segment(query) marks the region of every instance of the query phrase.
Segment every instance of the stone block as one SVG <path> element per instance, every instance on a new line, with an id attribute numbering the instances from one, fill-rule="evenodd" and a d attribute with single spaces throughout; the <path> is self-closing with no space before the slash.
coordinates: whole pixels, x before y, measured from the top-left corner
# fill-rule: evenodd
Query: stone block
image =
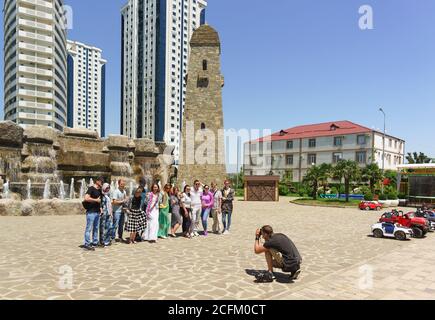
<path id="1" fill-rule="evenodd" d="M 24 129 L 24 141 L 26 142 L 39 143 L 52 144 L 56 141 L 58 137 L 58 133 L 53 129 L 49 127 L 43 126 L 29 126 Z"/>
<path id="2" fill-rule="evenodd" d="M 71 128 L 65 127 L 63 132 L 64 136 L 69 137 L 75 137 L 93 139 L 99 139 L 99 135 L 98 132 L 82 128 Z"/>
<path id="3" fill-rule="evenodd" d="M 5 147 L 21 148 L 23 143 L 23 128 L 11 121 L 4 121 L 0 122 L 0 146 Z"/>

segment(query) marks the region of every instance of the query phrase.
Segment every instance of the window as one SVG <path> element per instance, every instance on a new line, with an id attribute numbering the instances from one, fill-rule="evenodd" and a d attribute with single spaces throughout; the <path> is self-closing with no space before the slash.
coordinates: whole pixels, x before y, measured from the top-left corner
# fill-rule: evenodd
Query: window
<path id="1" fill-rule="evenodd" d="M 206 130 L 206 126 L 205 123 L 201 123 L 201 130 Z"/>
<path id="2" fill-rule="evenodd" d="M 316 165 L 317 161 L 317 159 L 316 154 L 309 154 L 308 157 L 308 165 Z"/>
<path id="3" fill-rule="evenodd" d="M 207 88 L 209 84 L 209 82 L 208 78 L 203 78 L 199 77 L 197 83 L 197 87 L 200 88 Z"/>
<path id="4" fill-rule="evenodd" d="M 309 148 L 315 148 L 316 146 L 316 139 L 309 139 Z"/>
<path id="5" fill-rule="evenodd" d="M 334 146 L 338 147 L 342 146 L 342 142 L 343 138 L 341 137 L 335 137 L 334 140 Z"/>
<path id="6" fill-rule="evenodd" d="M 287 141 L 287 149 L 293 149 L 294 145 L 293 141 Z"/>
<path id="7" fill-rule="evenodd" d="M 202 64 L 203 66 L 203 70 L 206 71 L 208 70 L 208 65 L 207 60 L 203 60 Z"/>
<path id="8" fill-rule="evenodd" d="M 356 162 L 360 164 L 366 164 L 367 162 L 367 152 L 363 151 L 364 152 L 357 152 L 356 155 Z"/>
<path id="9" fill-rule="evenodd" d="M 333 153 L 333 163 L 335 164 L 342 160 L 343 158 L 343 154 L 341 153 Z"/>
<path id="10" fill-rule="evenodd" d="M 289 155 L 286 157 L 286 161 L 287 165 L 293 165 L 294 163 L 294 157 L 293 155 Z"/>
<path id="11" fill-rule="evenodd" d="M 357 138 L 357 144 L 360 145 L 365 145 L 367 143 L 367 139 L 366 135 L 358 135 Z"/>

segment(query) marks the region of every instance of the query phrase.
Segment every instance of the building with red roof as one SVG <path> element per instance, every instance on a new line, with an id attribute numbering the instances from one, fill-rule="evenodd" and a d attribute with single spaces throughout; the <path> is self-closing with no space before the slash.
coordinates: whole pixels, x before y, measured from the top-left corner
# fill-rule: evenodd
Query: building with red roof
<path id="1" fill-rule="evenodd" d="M 341 160 L 355 160 L 362 166 L 375 162 L 382 168 L 383 163 L 382 159 L 383 153 L 384 138 L 383 133 L 349 121 L 338 121 L 317 124 L 305 125 L 284 129 L 269 136 L 263 137 L 246 143 L 244 149 L 245 164 L 244 169 L 245 175 L 268 175 L 272 174 L 283 176 L 291 172 L 294 182 L 300 182 L 310 166 L 325 163 L 334 164 Z M 385 159 L 384 166 L 385 170 L 396 170 L 397 166 L 403 164 L 405 157 L 405 141 L 396 137 L 385 135 Z"/>

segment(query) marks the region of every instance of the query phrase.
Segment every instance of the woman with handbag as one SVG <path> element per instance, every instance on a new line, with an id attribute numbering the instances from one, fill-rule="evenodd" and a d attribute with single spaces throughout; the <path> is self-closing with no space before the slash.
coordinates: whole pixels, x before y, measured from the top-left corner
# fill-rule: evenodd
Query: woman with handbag
<path id="1" fill-rule="evenodd" d="M 146 212 L 147 226 L 144 232 L 143 240 L 152 243 L 156 243 L 158 237 L 159 223 L 159 213 L 160 193 L 160 189 L 158 184 L 153 184 L 151 188 L 151 192 L 148 193 L 146 199 Z"/>
<path id="2" fill-rule="evenodd" d="M 170 229 L 169 231 L 171 224 L 171 217 L 169 199 L 169 194 L 171 189 L 171 185 L 170 184 L 166 184 L 164 188 L 164 190 L 161 196 L 159 217 L 159 226 L 158 237 L 163 239 L 167 239 Z"/>

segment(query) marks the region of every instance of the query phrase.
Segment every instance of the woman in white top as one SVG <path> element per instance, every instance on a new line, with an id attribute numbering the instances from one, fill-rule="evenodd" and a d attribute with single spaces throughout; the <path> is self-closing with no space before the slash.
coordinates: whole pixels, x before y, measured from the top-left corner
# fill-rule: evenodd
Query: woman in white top
<path id="1" fill-rule="evenodd" d="M 151 188 L 151 192 L 147 196 L 146 214 L 147 222 L 147 226 L 144 232 L 143 240 L 148 241 L 151 243 L 156 243 L 159 227 L 159 211 L 160 189 L 158 185 L 154 184 Z"/>
<path id="2" fill-rule="evenodd" d="M 191 238 L 192 228 L 192 201 L 190 193 L 191 189 L 189 185 L 184 186 L 184 191 L 182 195 L 181 201 L 180 214 L 182 214 L 183 220 L 182 228 L 183 232 L 183 236 L 187 238 Z"/>

